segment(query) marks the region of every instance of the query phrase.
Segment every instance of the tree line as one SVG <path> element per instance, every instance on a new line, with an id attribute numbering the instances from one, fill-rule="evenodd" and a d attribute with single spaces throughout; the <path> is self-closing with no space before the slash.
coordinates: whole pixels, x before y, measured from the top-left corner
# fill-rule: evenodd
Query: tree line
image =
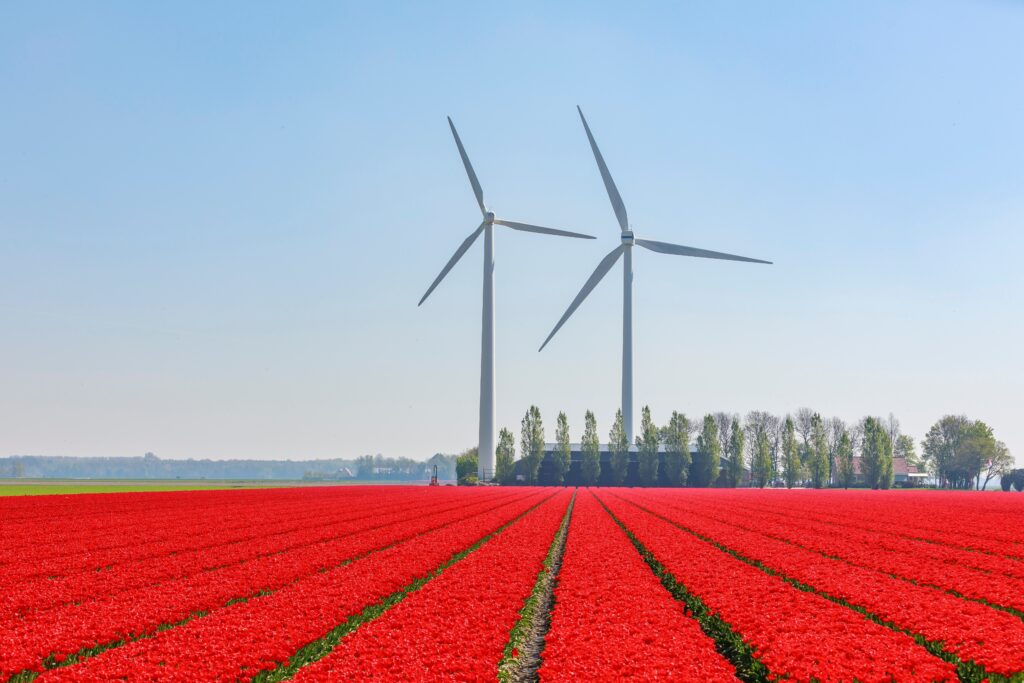
<path id="1" fill-rule="evenodd" d="M 664 426 L 654 424 L 649 407 L 643 407 L 632 459 L 620 409 L 608 434 L 608 460 L 602 465 L 597 423 L 592 410 L 585 413 L 576 483 L 583 485 L 623 485 L 632 470 L 632 483 L 642 486 L 722 486 L 849 487 L 857 484 L 884 490 L 894 485 L 894 459 L 903 458 L 909 466 L 929 473 L 941 488 L 985 488 L 995 476 L 1010 475 L 1014 460 L 986 423 L 959 415 L 946 415 L 933 425 L 922 442 L 920 456 L 914 439 L 901 431 L 899 420 L 892 413 L 887 417 L 867 416 L 851 424 L 804 407 L 784 416 L 756 410 L 741 418 L 738 414 L 720 412 L 707 414 L 695 424 L 685 414 L 674 411 Z M 537 484 L 545 452 L 545 430 L 539 407 L 530 405 L 520 424 L 518 461 L 515 435 L 505 427 L 499 432 L 494 479 L 501 484 Z M 558 413 L 548 483 L 563 484 L 572 466 L 570 429 L 566 413 Z"/>

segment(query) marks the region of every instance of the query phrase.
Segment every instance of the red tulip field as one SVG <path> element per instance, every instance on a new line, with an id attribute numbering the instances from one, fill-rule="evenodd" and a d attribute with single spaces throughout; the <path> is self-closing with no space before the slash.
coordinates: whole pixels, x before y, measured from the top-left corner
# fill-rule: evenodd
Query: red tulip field
<path id="1" fill-rule="evenodd" d="M 0 681 L 253 681 L 453 680 L 892 681 L 1024 681 L 1024 513 L 1019 496 L 984 492 L 465 487 L 374 487 L 366 486 L 0 498 Z"/>

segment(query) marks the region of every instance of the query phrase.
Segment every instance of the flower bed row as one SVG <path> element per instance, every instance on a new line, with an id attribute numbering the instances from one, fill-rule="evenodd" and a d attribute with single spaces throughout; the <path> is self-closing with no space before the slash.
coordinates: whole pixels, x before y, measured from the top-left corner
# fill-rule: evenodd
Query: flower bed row
<path id="1" fill-rule="evenodd" d="M 612 512 L 679 583 L 738 633 L 774 678 L 786 678 L 796 681 L 826 680 L 897 681 L 957 681 L 955 667 L 932 655 L 910 637 L 876 624 L 857 612 L 815 594 L 799 590 L 780 579 L 735 558 L 670 523 L 645 512 L 612 493 L 601 492 L 601 498 Z"/>
<path id="2" fill-rule="evenodd" d="M 877 533 L 835 528 L 819 523 L 795 519 L 781 519 L 762 516 L 744 516 L 727 512 L 720 507 L 714 517 L 722 521 L 731 521 L 741 527 L 824 554 L 840 558 L 852 564 L 876 571 L 897 576 L 909 581 L 954 591 L 967 597 L 1018 610 L 1024 611 L 1024 580 L 1003 573 L 989 572 L 970 566 L 967 561 L 974 563 L 973 555 L 983 559 L 987 556 L 952 549 L 924 548 L 929 544 L 905 539 L 892 539 L 887 543 L 880 543 Z M 684 502 L 683 507 L 692 512 L 702 511 L 704 507 Z M 998 562 L 999 558 L 989 557 L 991 561 Z"/>
<path id="3" fill-rule="evenodd" d="M 452 557 L 524 513 L 551 493 L 533 493 L 496 509 L 448 525 L 328 571 L 311 575 L 278 591 L 217 610 L 204 617 L 108 651 L 79 664 L 46 672 L 39 681 L 87 681 L 120 679 L 154 681 L 224 681 L 249 680 L 259 672 L 277 668 L 307 644 L 318 639 L 366 608 L 422 579 Z"/>
<path id="4" fill-rule="evenodd" d="M 23 504 L 16 510 L 9 509 L 12 498 L 0 498 L 0 512 L 12 516 L 21 509 L 32 514 L 11 519 L 0 516 L 0 566 L 7 565 L 13 551 L 30 548 L 35 541 L 34 555 L 42 559 L 70 557 L 85 552 L 123 547 L 128 525 L 138 530 L 143 544 L 176 538 L 182 528 L 193 528 L 199 533 L 214 531 L 200 522 L 213 516 L 223 522 L 222 529 L 238 526 L 245 528 L 254 520 L 279 520 L 290 512 L 297 516 L 319 510 L 330 510 L 346 499 L 329 491 L 306 496 L 306 506 L 302 505 L 303 497 L 297 489 L 268 489 L 248 491 L 163 492 L 92 494 L 57 496 L 36 496 L 17 500 L 29 501 L 31 506 Z M 364 490 L 355 492 L 349 499 L 353 504 L 372 501 L 372 496 Z"/>
<path id="5" fill-rule="evenodd" d="M 550 629 L 546 636 L 539 676 L 542 681 L 583 680 L 620 680 L 630 678 L 694 681 L 736 681 L 734 669 L 716 650 L 713 642 L 683 610 L 641 558 L 625 534 L 601 506 L 590 491 L 581 490 L 577 497 L 557 585 Z"/>
<path id="6" fill-rule="evenodd" d="M 1024 579 L 1024 562 L 996 553 L 979 552 L 961 547 L 959 540 L 946 534 L 944 541 L 936 540 L 938 534 L 930 534 L 930 540 L 909 537 L 907 528 L 898 533 L 884 525 L 871 523 L 850 515 L 836 516 L 817 509 L 822 506 L 802 506 L 796 509 L 778 506 L 774 510 L 763 507 L 731 506 L 724 500 L 711 504 L 695 501 L 699 506 L 726 516 L 735 516 L 738 509 L 756 510 L 759 521 L 791 529 L 805 529 L 834 535 L 838 533 L 850 540 L 895 552 L 911 554 L 922 560 L 926 559 L 939 564 L 956 564 L 960 566 L 1017 579 Z M 1005 550 L 1007 544 L 1000 541 Z"/>
<path id="7" fill-rule="evenodd" d="M 290 521 L 283 531 L 280 525 L 269 524 L 262 534 L 259 529 L 248 529 L 247 536 L 197 550 L 181 550 L 139 561 L 122 562 L 101 570 L 92 569 L 57 577 L 42 577 L 10 583 L 0 582 L 0 624 L 7 618 L 73 603 L 113 596 L 126 591 L 166 582 L 274 554 L 332 542 L 342 537 L 432 514 L 452 511 L 464 506 L 466 501 L 453 496 L 442 496 L 432 503 L 418 498 L 414 504 L 406 502 L 396 505 L 360 505 L 351 510 L 335 509 L 332 515 L 337 521 L 305 518 L 305 525 L 295 528 L 296 522 Z"/>
<path id="8" fill-rule="evenodd" d="M 687 508 L 677 505 L 675 496 L 662 492 L 628 492 L 621 496 L 671 521 L 789 578 L 858 607 L 899 628 L 922 636 L 962 660 L 976 663 L 989 672 L 1009 677 L 1024 670 L 1024 622 L 1012 615 L 975 603 L 962 600 L 936 589 L 912 585 L 882 573 L 858 567 L 742 528 L 694 514 Z"/>
<path id="9" fill-rule="evenodd" d="M 307 507 L 301 499 L 290 500 L 287 505 L 261 505 L 253 499 L 248 509 L 216 504 L 197 506 L 170 519 L 157 518 L 123 519 L 120 514 L 114 516 L 119 525 L 115 533 L 102 538 L 90 536 L 91 531 L 75 522 L 65 522 L 63 536 L 31 552 L 34 562 L 9 564 L 0 568 L 0 589 L 33 579 L 45 580 L 108 569 L 146 560 L 160 560 L 174 554 L 200 552 L 226 544 L 249 541 L 265 535 L 307 529 L 340 517 L 353 520 L 374 515 L 381 508 L 380 497 L 358 496 L 350 500 L 328 497 L 329 502 L 313 500 Z M 395 510 L 417 504 L 430 506 L 431 502 L 410 490 L 401 493 L 394 502 Z M 24 534 L 39 543 L 45 536 L 28 529 Z M 20 551 L 11 551 L 6 557 L 16 557 Z M 48 555 L 46 551 L 56 549 L 61 552 Z M 216 525 L 209 525 L 209 519 L 219 520 Z M 232 492 L 221 492 L 229 497 Z"/>
<path id="10" fill-rule="evenodd" d="M 425 515 L 290 552 L 261 557 L 255 560 L 79 604 L 31 614 L 23 619 L 12 619 L 0 625 L 0 674 L 9 674 L 24 670 L 42 670 L 46 658 L 54 654 L 59 660 L 80 650 L 148 634 L 162 625 L 176 623 L 196 613 L 217 609 L 233 599 L 246 598 L 257 593 L 279 589 L 299 579 L 336 566 L 357 556 L 380 549 L 452 523 L 502 509 L 508 504 L 508 493 L 494 496 L 472 496 L 473 503 L 442 513 Z M 519 490 L 513 496 L 518 501 L 539 495 L 535 492 Z"/>
<path id="11" fill-rule="evenodd" d="M 769 497 L 742 495 L 728 501 L 757 513 L 781 517 L 782 524 L 792 520 L 809 520 L 825 522 L 839 527 L 883 532 L 898 537 L 1007 557 L 1019 562 L 1024 559 L 1024 538 L 1019 529 L 1019 510 L 1013 505 L 1014 501 L 990 496 L 982 492 L 944 492 L 939 496 L 926 492 L 829 491 L 772 491 Z"/>
<path id="12" fill-rule="evenodd" d="M 295 683 L 316 681 L 388 680 L 392 681 L 495 680 L 509 635 L 533 586 L 554 538 L 565 516 L 572 494 L 564 490 L 542 506 L 499 534 L 404 600 L 393 609 L 344 638 L 330 654 L 302 669 L 294 679 Z"/>

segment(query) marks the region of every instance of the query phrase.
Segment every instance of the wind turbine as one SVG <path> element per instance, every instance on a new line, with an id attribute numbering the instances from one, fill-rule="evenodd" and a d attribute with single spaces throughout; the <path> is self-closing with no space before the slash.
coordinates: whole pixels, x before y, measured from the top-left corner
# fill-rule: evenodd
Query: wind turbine
<path id="1" fill-rule="evenodd" d="M 768 264 L 772 262 L 740 256 L 657 241 L 635 238 L 628 221 L 626 209 L 581 109 L 577 107 L 598 167 L 621 230 L 621 243 L 599 262 L 597 267 L 539 349 L 543 349 L 584 300 L 621 257 L 623 257 L 623 321 L 622 344 L 622 411 L 625 431 L 630 445 L 634 442 L 633 418 L 632 285 L 633 278 L 632 249 L 634 245 L 656 252 L 666 254 Z"/>
<path id="2" fill-rule="evenodd" d="M 481 481 L 494 476 L 495 442 L 494 426 L 495 420 L 494 348 L 494 261 L 493 228 L 498 225 L 521 231 L 576 238 L 595 239 L 589 235 L 499 219 L 485 206 L 482 189 L 451 118 L 448 116 L 448 122 L 483 218 L 482 222 L 461 244 L 419 301 L 420 306 L 482 233 L 484 237 L 480 397 L 479 414 L 478 475 Z"/>

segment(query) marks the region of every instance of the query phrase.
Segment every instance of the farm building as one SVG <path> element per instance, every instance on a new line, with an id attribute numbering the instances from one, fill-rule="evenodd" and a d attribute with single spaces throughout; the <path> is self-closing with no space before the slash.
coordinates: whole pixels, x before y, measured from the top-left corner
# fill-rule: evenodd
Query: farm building
<path id="1" fill-rule="evenodd" d="M 913 487 L 923 485 L 929 474 L 914 464 L 908 463 L 904 457 L 893 457 L 894 486 L 905 487 Z M 853 464 L 855 476 L 854 486 L 865 486 L 865 479 L 861 469 L 861 457 L 853 457 Z"/>

